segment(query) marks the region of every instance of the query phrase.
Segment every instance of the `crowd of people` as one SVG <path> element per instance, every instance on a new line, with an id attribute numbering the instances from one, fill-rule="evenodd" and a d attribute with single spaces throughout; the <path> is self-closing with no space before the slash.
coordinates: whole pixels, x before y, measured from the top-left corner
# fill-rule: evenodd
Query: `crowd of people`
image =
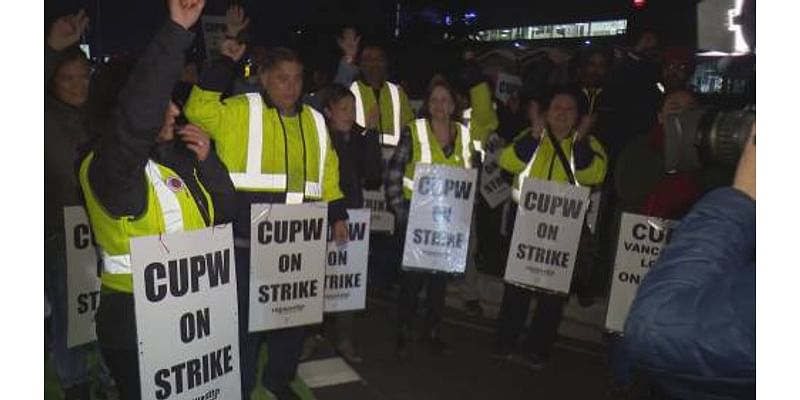
<path id="1" fill-rule="evenodd" d="M 186 57 L 204 1 L 168 0 L 170 16 L 135 63 L 118 94 L 93 89 L 92 65 L 76 45 L 89 21 L 83 12 L 58 18 L 50 29 L 45 49 L 45 237 L 46 301 L 53 306 L 48 343 L 66 399 L 87 399 L 90 379 L 85 354 L 98 350 L 103 385 L 116 387 L 122 399 L 141 399 L 129 239 L 232 223 L 234 234 L 243 399 L 256 387 L 259 346 L 265 343 L 269 357 L 260 382 L 278 399 L 298 398 L 290 385 L 319 331 L 333 340 L 336 349 L 348 363 L 364 363 L 353 337 L 353 313 L 327 316 L 323 327 L 298 327 L 255 333 L 248 331 L 251 205 L 328 202 L 328 219 L 337 242 L 347 241 L 347 209 L 365 207 L 364 191 L 380 192 L 394 218 L 394 233 L 373 232 L 370 251 L 370 284 L 377 290 L 396 290 L 397 308 L 395 347 L 398 358 L 406 356 L 418 337 L 432 354 L 445 354 L 447 339 L 441 331 L 447 285 L 457 285 L 468 310 L 477 316 L 483 313 L 477 293 L 477 270 L 502 277 L 523 180 L 531 178 L 589 187 L 601 198 L 599 226 L 581 233 L 579 258 L 571 290 L 585 307 L 607 294 L 618 215 L 622 211 L 680 220 L 699 198 L 732 177 L 733 169 L 712 180 L 706 170 L 669 173 L 663 169 L 664 119 L 700 103 L 689 82 L 694 65 L 690 49 L 662 49 L 654 32 L 645 32 L 632 48 L 580 48 L 569 58 L 566 51 L 554 51 L 546 61 L 547 77 L 512 70 L 527 79 L 507 103 L 494 98 L 498 70 L 484 71 L 470 48 L 445 68 L 430 71 L 423 97 L 411 99 L 401 77 L 389 75 L 391 56 L 379 42 L 363 43 L 354 28 L 345 28 L 337 41 L 343 53 L 331 82 L 307 84 L 303 60 L 294 49 L 277 47 L 266 50 L 247 42 L 248 17 L 241 5 L 229 8 L 219 58 L 204 63 Z M 403 268 L 401 261 L 417 163 L 479 169 L 488 152 L 496 152 L 503 177 L 512 186 L 512 196 L 500 207 L 492 207 L 478 197 L 466 275 L 460 278 Z M 496 325 L 494 356 L 538 369 L 546 367 L 569 297 L 506 284 Z M 96 344 L 67 348 L 64 206 L 85 206 L 103 264 Z M 422 327 L 414 327 L 423 286 L 426 314 Z M 532 321 L 525 323 L 532 297 L 537 299 Z M 181 181 L 186 190 L 174 191 L 163 182 Z M 418 110 L 410 100 L 422 100 Z"/>

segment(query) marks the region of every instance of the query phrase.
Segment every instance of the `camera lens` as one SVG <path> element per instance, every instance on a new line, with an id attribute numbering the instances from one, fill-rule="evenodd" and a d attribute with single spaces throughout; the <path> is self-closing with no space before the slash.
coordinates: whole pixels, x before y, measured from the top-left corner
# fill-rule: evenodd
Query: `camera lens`
<path id="1" fill-rule="evenodd" d="M 755 112 L 747 110 L 739 110 L 735 111 L 709 113 L 708 121 L 702 121 L 699 127 L 699 142 L 698 151 L 703 164 L 716 164 L 730 166 L 735 166 L 743 149 L 749 134 L 752 124 L 756 119 Z"/>

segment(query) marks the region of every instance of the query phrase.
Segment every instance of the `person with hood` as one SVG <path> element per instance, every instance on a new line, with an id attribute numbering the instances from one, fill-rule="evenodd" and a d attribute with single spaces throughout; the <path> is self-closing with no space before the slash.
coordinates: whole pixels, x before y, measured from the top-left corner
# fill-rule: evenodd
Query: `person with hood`
<path id="1" fill-rule="evenodd" d="M 101 297 L 96 319 L 97 338 L 103 355 L 109 366 L 123 400 L 141 399 L 130 245 L 131 238 L 199 229 L 232 221 L 234 191 L 225 167 L 217 157 L 208 136 L 197 126 L 175 124 L 180 111 L 170 99 L 170 92 L 182 74 L 184 50 L 192 43 L 194 35 L 189 29 L 195 24 L 204 6 L 204 0 L 168 0 L 170 17 L 157 33 L 134 68 L 119 98 L 119 102 L 108 128 L 80 164 L 79 177 L 91 226 L 102 258 Z"/>

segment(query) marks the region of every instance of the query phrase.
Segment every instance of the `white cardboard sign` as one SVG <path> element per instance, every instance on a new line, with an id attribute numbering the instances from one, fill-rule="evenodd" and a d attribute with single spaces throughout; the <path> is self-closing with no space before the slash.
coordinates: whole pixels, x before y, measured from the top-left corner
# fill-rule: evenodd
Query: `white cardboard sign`
<path id="1" fill-rule="evenodd" d="M 569 292 L 583 224 L 588 205 L 589 188 L 575 186 L 563 183 L 533 179 L 526 179 L 523 183 L 506 269 L 505 280 L 513 284 L 565 294 Z"/>
<path id="2" fill-rule="evenodd" d="M 169 399 L 241 399 L 236 274 L 231 224 L 191 231 L 135 238 L 130 241 L 142 398 L 162 400 Z"/>
<path id="3" fill-rule="evenodd" d="M 505 104 L 507 104 L 512 95 L 518 92 L 522 86 L 522 81 L 519 76 L 500 72 L 498 74 L 495 95 L 496 98 Z"/>
<path id="4" fill-rule="evenodd" d="M 99 305 L 101 284 L 100 279 L 101 270 L 93 237 L 87 215 L 84 208 L 80 206 L 71 206 L 64 209 L 67 279 L 68 312 L 67 317 L 67 347 L 70 348 L 95 341 L 95 315 Z"/>
<path id="5" fill-rule="evenodd" d="M 363 190 L 364 206 L 372 210 L 370 226 L 372 231 L 393 234 L 395 226 L 394 214 L 388 211 L 386 202 L 385 189 L 382 185 L 378 190 L 373 191 Z"/>
<path id="6" fill-rule="evenodd" d="M 495 149 L 495 151 L 487 153 L 486 159 L 482 165 L 480 179 L 480 193 L 492 210 L 510 198 L 511 194 L 512 188 L 502 177 L 501 170 L 498 162 L 501 149 Z"/>
<path id="7" fill-rule="evenodd" d="M 474 202 L 476 189 L 477 171 L 440 165 L 418 163 L 415 168 L 414 191 L 410 206 L 409 218 L 403 255 L 403 268 L 435 272 L 464 273 L 466 268 Z"/>
<path id="8" fill-rule="evenodd" d="M 624 328 L 624 324 L 641 281 L 657 260 L 662 250 L 671 240 L 673 231 L 678 225 L 678 221 L 659 219 L 638 214 L 623 213 L 621 217 L 615 263 L 605 325 L 609 331 L 622 332 Z"/>
<path id="9" fill-rule="evenodd" d="M 323 315 L 327 221 L 327 203 L 304 203 L 295 205 L 275 204 L 252 204 L 251 209 L 251 260 L 249 318 L 249 331 L 254 332 L 320 323 Z"/>
<path id="10" fill-rule="evenodd" d="M 324 312 L 334 312 L 358 310 L 364 309 L 366 305 L 366 295 L 370 226 L 370 209 L 348 209 L 348 242 L 340 247 L 334 240 L 329 229 L 326 260 L 325 295 Z"/>

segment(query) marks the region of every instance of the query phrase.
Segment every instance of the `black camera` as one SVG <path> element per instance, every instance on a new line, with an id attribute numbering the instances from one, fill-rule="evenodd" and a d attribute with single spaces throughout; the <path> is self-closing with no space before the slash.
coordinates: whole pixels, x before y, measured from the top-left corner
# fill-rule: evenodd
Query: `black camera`
<path id="1" fill-rule="evenodd" d="M 689 171 L 715 165 L 728 166 L 735 166 L 747 140 L 752 126 L 756 119 L 754 105 L 740 110 L 723 110 L 711 107 L 702 107 L 667 116 L 665 123 L 665 173 Z"/>

